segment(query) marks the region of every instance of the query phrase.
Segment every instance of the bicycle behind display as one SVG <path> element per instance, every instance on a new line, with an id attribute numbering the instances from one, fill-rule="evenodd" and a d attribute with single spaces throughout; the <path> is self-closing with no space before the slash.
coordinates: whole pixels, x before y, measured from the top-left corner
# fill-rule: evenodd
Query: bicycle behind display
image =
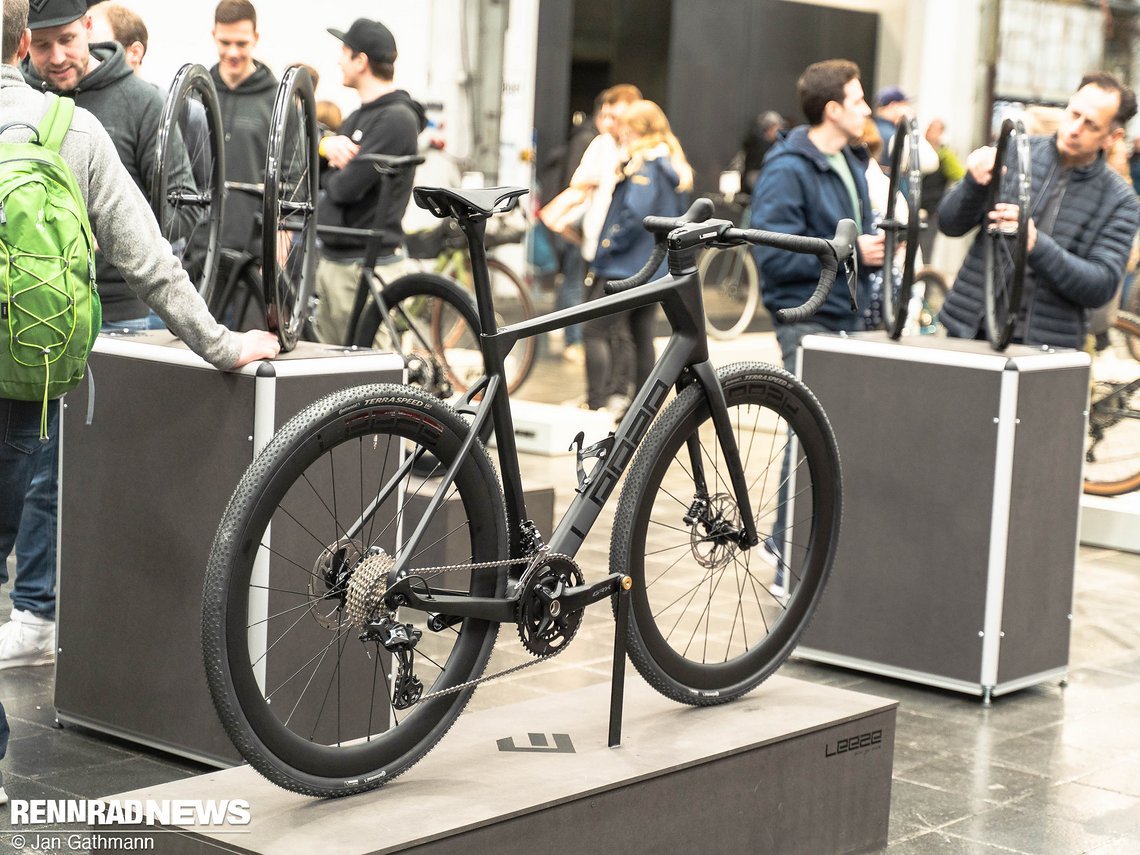
<path id="1" fill-rule="evenodd" d="M 1103 496 L 1116 496 L 1140 490 L 1140 363 L 1135 355 L 1140 351 L 1140 317 L 1120 310 L 1109 332 L 1110 346 L 1093 361 L 1083 484 L 1085 494 Z"/>
<path id="2" fill-rule="evenodd" d="M 844 220 L 834 241 L 736 229 L 728 221 L 702 221 L 712 208 L 702 199 L 680 219 L 647 218 L 658 247 L 644 269 L 596 301 L 498 329 L 483 243 L 487 218 L 514 208 L 525 189 L 453 190 L 416 187 L 415 200 L 438 217 L 454 217 L 469 239 L 487 375 L 470 390 L 458 410 L 414 387 L 378 384 L 339 391 L 316 402 L 287 423 L 248 468 L 225 511 L 211 551 L 204 598 L 203 639 L 208 680 L 222 723 L 242 755 L 264 776 L 287 789 L 316 796 L 340 796 L 375 788 L 407 770 L 448 731 L 480 682 L 553 657 L 569 646 L 589 604 L 610 599 L 617 618 L 610 744 L 620 730 L 620 680 L 625 644 L 637 669 L 658 691 L 679 702 L 705 706 L 730 701 L 757 686 L 788 657 L 819 601 L 835 554 L 841 511 L 841 474 L 834 436 L 821 406 L 801 381 L 779 368 L 750 361 L 715 370 L 708 359 L 697 254 L 702 247 L 762 243 L 819 255 L 824 273 L 806 306 L 783 313 L 784 322 L 805 318 L 821 304 L 854 244 L 854 224 Z M 528 518 L 503 372 L 505 357 L 517 340 L 611 314 L 660 303 L 674 333 L 615 433 L 587 446 L 578 436 L 576 496 L 549 537 Z M 615 517 L 608 574 L 590 581 L 574 557 L 625 472 Z M 483 675 L 501 623 L 516 627 L 523 662 L 491 675 Z M 501 481 L 478 437 L 488 424 L 495 428 Z M 667 254 L 669 275 L 648 282 Z M 787 452 L 792 463 L 786 481 L 780 474 Z"/>

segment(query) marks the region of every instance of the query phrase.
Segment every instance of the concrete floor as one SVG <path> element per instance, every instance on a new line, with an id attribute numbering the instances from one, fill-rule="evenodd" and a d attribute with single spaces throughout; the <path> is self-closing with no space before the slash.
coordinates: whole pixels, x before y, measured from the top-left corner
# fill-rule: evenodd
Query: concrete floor
<path id="1" fill-rule="evenodd" d="M 1045 855 L 1140 853 L 1140 555 L 1083 546 L 1078 555 L 1070 669 L 1067 685 L 1046 684 L 1001 697 L 987 708 L 976 698 L 792 659 L 779 673 L 785 676 L 899 699 L 889 843 L 884 851 L 893 855 L 908 853 L 1027 853 Z M 18 798 L 91 798 L 179 779 L 207 771 L 205 767 L 77 727 L 54 727 L 52 667 L 0 670 L 0 693 L 11 721 L 12 741 L 2 767 L 8 794 Z M 572 648 L 552 662 L 480 688 L 470 709 L 483 709 L 609 680 L 613 625 L 607 608 L 590 610 Z M 522 396 L 553 403 L 582 394 L 581 369 L 545 353 Z M 714 348 L 714 361 L 779 358 L 772 335 L 759 333 Z M 611 518 L 602 517 L 577 559 L 590 579 L 606 571 Z M 566 486 L 573 479 L 573 456 L 526 459 L 527 479 Z M 7 812 L 0 811 L 0 851 L 14 851 Z M 556 490 L 556 514 L 569 501 L 569 488 Z"/>

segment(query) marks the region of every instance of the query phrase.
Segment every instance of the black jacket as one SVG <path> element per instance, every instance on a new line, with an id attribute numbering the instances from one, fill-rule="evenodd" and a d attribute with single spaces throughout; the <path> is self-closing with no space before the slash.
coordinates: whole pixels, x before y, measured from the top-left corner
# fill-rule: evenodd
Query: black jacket
<path id="1" fill-rule="evenodd" d="M 855 218 L 850 195 L 843 180 L 808 136 L 808 126 L 799 126 L 770 149 L 752 194 L 750 224 L 752 228 L 831 239 L 841 218 Z M 756 245 L 752 250 L 762 277 L 762 300 L 773 317 L 778 309 L 799 306 L 809 298 L 817 285 L 821 267 L 816 256 Z M 851 310 L 848 291 L 842 276 L 812 319 L 835 331 L 862 329 L 862 315 Z M 845 146 L 841 151 L 852 174 L 860 205 L 859 213 L 865 234 L 875 230 L 866 180 L 866 169 L 870 154 L 864 146 Z M 859 260 L 860 305 L 865 305 L 869 286 L 867 270 Z"/>
<path id="2" fill-rule="evenodd" d="M 263 181 L 271 119 L 278 83 L 271 71 L 263 64 L 255 61 L 255 71 L 235 88 L 231 89 L 223 81 L 217 64 L 209 71 L 217 89 L 224 133 L 224 148 L 227 180 L 255 184 Z M 262 200 L 249 194 L 230 190 L 226 195 L 222 236 L 222 246 L 248 251 L 260 258 L 260 230 L 257 226 Z"/>
<path id="3" fill-rule="evenodd" d="M 1084 343 L 1089 312 L 1110 300 L 1120 282 L 1140 218 L 1140 205 L 1133 189 L 1109 168 L 1102 154 L 1092 164 L 1072 170 L 1051 235 L 1038 232 L 1036 245 L 1027 258 L 1034 285 L 1024 295 L 1025 316 L 1015 327 L 1015 338 L 1028 344 L 1081 348 Z M 984 309 L 984 234 L 979 230 L 938 318 L 953 336 L 974 339 L 981 325 Z M 946 194 L 939 208 L 939 229 L 950 236 L 961 236 L 984 221 L 986 188 L 968 175 Z M 1038 217 L 1049 173 L 1060 168 L 1055 136 L 1031 138 L 1031 215 Z"/>
<path id="4" fill-rule="evenodd" d="M 92 112 L 107 131 L 125 168 L 144 196 L 148 197 L 154 174 L 156 143 L 163 105 L 163 96 L 157 89 L 137 76 L 126 63 L 123 48 L 115 42 L 91 44 L 90 52 L 100 63 L 84 77 L 73 91 L 57 93 L 73 98 L 77 105 Z M 120 272 L 96 253 L 96 278 L 105 321 L 119 321 L 144 317 L 149 313 L 148 307 L 131 292 Z M 27 58 L 21 67 L 25 78 L 33 88 L 48 92 L 50 88 L 36 72 Z M 170 186 L 192 186 L 188 161 L 175 169 Z M 198 216 L 192 209 L 184 208 L 184 217 Z"/>
<path id="5" fill-rule="evenodd" d="M 381 176 L 370 163 L 351 162 L 341 171 L 323 166 L 322 185 L 324 190 L 318 210 L 319 224 L 369 229 L 375 227 L 378 203 L 383 206 L 379 225 L 383 232 L 381 255 L 391 254 L 403 241 L 401 221 L 409 200 L 414 176 L 412 172 L 386 179 L 387 191 L 383 200 L 379 199 Z M 424 109 L 403 90 L 396 90 L 362 106 L 345 119 L 340 132 L 360 145 L 360 154 L 375 153 L 399 156 L 416 154 L 418 135 L 427 124 Z M 347 260 L 363 258 L 366 240 L 362 238 L 322 234 L 322 251 L 329 258 Z"/>

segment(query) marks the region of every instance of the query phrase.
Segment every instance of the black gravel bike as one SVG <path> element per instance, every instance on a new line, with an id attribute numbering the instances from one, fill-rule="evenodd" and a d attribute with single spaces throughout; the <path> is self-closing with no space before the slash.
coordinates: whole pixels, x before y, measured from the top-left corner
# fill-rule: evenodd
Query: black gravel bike
<path id="1" fill-rule="evenodd" d="M 411 386 L 377 384 L 342 390 L 313 403 L 284 426 L 249 467 L 229 502 L 212 547 L 204 593 L 203 640 L 208 683 L 224 729 L 251 766 L 282 787 L 313 796 L 341 796 L 376 788 L 407 770 L 444 736 L 481 682 L 556 656 L 571 643 L 588 605 L 609 600 L 616 612 L 615 688 L 624 669 L 624 650 L 649 683 L 672 700 L 695 705 L 721 704 L 746 693 L 775 671 L 791 652 L 820 600 L 836 548 L 841 514 L 841 470 L 835 438 L 819 402 L 798 379 L 777 367 L 749 361 L 715 369 L 709 361 L 697 258 L 702 248 L 762 243 L 820 256 L 820 285 L 806 305 L 784 313 L 786 322 L 807 317 L 821 304 L 854 244 L 855 224 L 843 221 L 833 241 L 738 229 L 727 221 L 706 220 L 712 205 L 701 199 L 681 219 L 646 218 L 658 246 L 643 270 L 628 280 L 608 283 L 608 297 L 499 329 L 483 243 L 487 219 L 514 208 L 525 189 L 452 190 L 420 187 L 413 192 L 421 207 L 457 221 L 469 242 L 487 373 L 456 407 Z M 504 376 L 504 357 L 518 340 L 610 314 L 661 303 L 674 333 L 615 433 L 587 446 L 578 437 L 576 497 L 549 536 L 528 519 Z M 608 573 L 590 581 L 574 556 L 625 472 L 616 510 Z M 501 624 L 514 627 L 520 648 L 516 664 L 494 675 L 484 673 Z M 495 429 L 501 480 L 479 437 L 487 424 Z M 774 530 L 779 501 L 787 501 L 784 529 Z M 789 447 L 793 464 L 784 482 L 780 470 Z M 649 282 L 667 255 L 669 274 Z M 771 590 L 778 571 L 787 590 Z"/>

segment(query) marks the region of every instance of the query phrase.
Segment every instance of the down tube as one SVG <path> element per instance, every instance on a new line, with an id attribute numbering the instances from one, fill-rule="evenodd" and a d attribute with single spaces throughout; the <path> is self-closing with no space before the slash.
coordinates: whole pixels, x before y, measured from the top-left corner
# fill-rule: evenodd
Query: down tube
<path id="1" fill-rule="evenodd" d="M 632 457 L 677 380 L 692 359 L 692 345 L 681 337 L 675 336 L 670 340 L 652 373 L 631 404 L 615 435 L 612 450 L 588 475 L 587 482 L 570 505 L 550 540 L 550 551 L 574 557 Z"/>

